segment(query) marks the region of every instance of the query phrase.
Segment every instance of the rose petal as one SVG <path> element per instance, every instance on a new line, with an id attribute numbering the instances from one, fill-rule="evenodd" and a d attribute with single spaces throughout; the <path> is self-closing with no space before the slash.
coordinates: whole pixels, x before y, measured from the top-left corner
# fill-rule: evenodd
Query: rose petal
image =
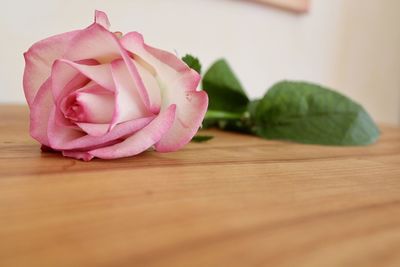
<path id="1" fill-rule="evenodd" d="M 173 54 L 150 46 L 144 43 L 143 37 L 140 33 L 136 32 L 131 32 L 124 35 L 120 40 L 123 47 L 130 52 L 134 54 L 133 56 L 136 61 L 135 55 L 139 57 L 138 61 L 143 60 L 153 67 L 157 73 L 157 75 L 163 83 L 169 83 L 180 77 L 182 73 L 190 73 L 185 77 L 192 81 L 186 89 L 186 91 L 195 91 L 199 82 L 200 78 L 199 74 L 190 68 L 182 61 Z"/>
<path id="2" fill-rule="evenodd" d="M 67 85 L 77 76 L 80 74 L 95 82 L 104 88 L 114 92 L 114 84 L 112 79 L 111 72 L 110 64 L 92 65 L 81 64 L 73 62 L 68 60 L 60 59 L 61 60 L 56 60 L 53 66 L 51 77 L 52 77 L 52 88 L 55 101 L 57 102 L 63 97 L 67 94 L 71 93 L 71 90 L 78 89 L 69 87 L 66 91 Z"/>
<path id="3" fill-rule="evenodd" d="M 62 113 L 63 115 L 56 116 L 57 120 L 56 121 L 59 127 L 68 127 L 77 130 L 81 129 L 88 134 L 94 136 L 99 136 L 104 135 L 108 131 L 112 116 L 114 107 L 114 96 L 108 91 L 91 81 L 83 87 L 75 92 L 63 98 L 60 105 L 58 105 L 59 111 L 56 113 Z M 74 106 L 77 106 L 76 114 L 74 114 Z M 64 117 L 69 119 L 62 118 Z"/>
<path id="4" fill-rule="evenodd" d="M 99 158 L 108 159 L 118 158 L 131 156 L 136 155 L 146 150 L 152 146 L 159 141 L 172 125 L 174 121 L 175 116 L 176 106 L 172 105 L 163 111 L 153 120 L 146 126 L 142 129 L 126 139 L 122 142 L 114 145 L 89 151 L 89 154 Z"/>
<path id="5" fill-rule="evenodd" d="M 77 91 L 76 96 L 76 101 L 82 108 L 84 119 L 80 122 L 99 123 L 110 123 L 111 121 L 114 108 L 114 94 L 108 91 L 97 85 Z"/>
<path id="6" fill-rule="evenodd" d="M 25 63 L 25 67 L 23 79 L 23 84 L 25 96 L 29 105 L 31 106 L 38 91 L 42 84 L 47 80 L 50 75 L 52 65 L 54 61 L 62 56 L 70 45 L 70 42 L 80 31 L 72 31 L 62 34 L 53 36 L 38 42 L 33 45 L 28 51 L 24 53 Z"/>
<path id="7" fill-rule="evenodd" d="M 125 35 L 121 40 L 123 47 L 134 54 L 134 59 L 140 62 L 142 60 L 155 69 L 158 81 L 162 86 L 162 110 L 166 107 L 172 104 L 176 104 L 177 108 L 176 120 L 171 128 L 155 147 L 159 151 L 165 152 L 178 150 L 187 143 L 188 143 L 197 131 L 207 109 L 208 99 L 206 92 L 197 92 L 196 89 L 200 80 L 199 74 L 191 69 L 174 55 L 168 52 L 151 47 L 145 44 L 142 35 L 136 32 L 132 32 Z"/>
<path id="8" fill-rule="evenodd" d="M 50 112 L 48 123 L 48 128 L 47 133 L 50 145 L 53 149 L 62 150 L 65 143 L 72 140 L 79 139 L 87 135 L 79 128 L 68 127 L 64 126 L 68 123 L 65 118 L 60 109 L 55 106 L 53 106 Z"/>
<path id="9" fill-rule="evenodd" d="M 108 30 L 110 27 L 111 26 L 107 15 L 105 12 L 97 10 L 95 10 L 95 23 L 96 23 L 102 26 Z"/>
<path id="10" fill-rule="evenodd" d="M 109 127 L 109 124 L 108 123 L 104 124 L 94 123 L 76 123 L 80 128 L 88 134 L 96 137 L 105 135 L 108 131 Z"/>
<path id="11" fill-rule="evenodd" d="M 111 70 L 115 85 L 115 106 L 114 115 L 110 127 L 110 129 L 118 123 L 142 117 L 146 117 L 151 115 L 146 108 L 141 100 L 138 90 L 130 74 L 126 65 L 122 59 L 116 60 L 111 63 Z"/>
<path id="12" fill-rule="evenodd" d="M 54 106 L 52 93 L 51 90 L 51 81 L 49 78 L 40 88 L 34 101 L 31 106 L 30 111 L 30 135 L 39 142 L 43 145 L 50 147 L 47 134 L 48 124 L 50 113 L 53 106 Z"/>
<path id="13" fill-rule="evenodd" d="M 176 117 L 173 125 L 155 146 L 155 149 L 160 152 L 169 152 L 178 150 L 188 143 L 197 132 L 207 110 L 208 102 L 208 95 L 203 91 L 196 91 L 192 92 L 186 92 L 183 99 L 174 99 L 177 106 Z M 183 97 L 180 94 L 179 97 Z"/>
<path id="14" fill-rule="evenodd" d="M 147 90 L 152 107 L 152 112 L 157 113 L 160 111 L 162 102 L 161 97 L 161 89 L 155 76 L 155 71 L 151 66 L 147 65 L 145 61 L 139 60 L 134 60 L 132 59 L 133 64 L 135 65 L 144 84 L 144 85 Z"/>
<path id="15" fill-rule="evenodd" d="M 84 59 L 94 59 L 101 63 L 109 63 L 113 60 L 121 57 L 121 51 L 119 43 L 117 38 L 110 32 L 102 26 L 94 22 L 92 25 L 76 34 L 72 40 L 64 56 L 64 58 L 72 61 L 76 61 Z"/>
<path id="16" fill-rule="evenodd" d="M 129 121 L 116 125 L 112 131 L 100 136 L 96 136 L 88 135 L 79 130 L 76 130 L 72 128 L 63 127 L 58 124 L 56 116 L 63 116 L 53 108 L 50 114 L 48 126 L 48 134 L 50 146 L 54 149 L 63 150 L 67 150 L 88 149 L 95 146 L 103 145 L 111 141 L 130 135 L 143 128 L 153 120 L 154 116 L 141 118 Z"/>
<path id="17" fill-rule="evenodd" d="M 90 59 L 94 59 L 101 63 L 109 63 L 116 59 L 123 58 L 138 90 L 138 92 L 146 108 L 155 114 L 157 114 L 160 109 L 160 107 L 150 103 L 148 93 L 136 67 L 132 62 L 131 58 L 126 51 L 121 45 L 119 40 L 115 35 L 96 23 L 76 35 L 73 39 L 67 53 L 65 54 L 65 58 L 73 61 L 90 58 Z"/>

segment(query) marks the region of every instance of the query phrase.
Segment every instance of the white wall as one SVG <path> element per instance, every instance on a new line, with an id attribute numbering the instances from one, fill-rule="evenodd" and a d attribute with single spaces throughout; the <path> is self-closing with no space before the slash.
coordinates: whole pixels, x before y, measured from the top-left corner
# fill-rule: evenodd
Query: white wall
<path id="1" fill-rule="evenodd" d="M 77 0 L 38 0 L 32 1 L 10 0 L 0 0 L 2 8 L 0 18 L 0 102 L 24 102 L 23 92 L 21 83 L 24 64 L 22 54 L 34 42 L 47 36 L 73 29 L 85 27 L 91 23 L 94 9 L 99 9 L 108 12 L 112 25 L 112 30 L 128 31 L 135 30 L 142 32 L 149 44 L 172 51 L 176 50 L 181 56 L 188 52 L 200 57 L 204 65 L 208 65 L 217 58 L 224 57 L 228 59 L 252 97 L 260 97 L 268 86 L 281 79 L 301 79 L 313 81 L 333 87 L 363 104 L 376 120 L 383 122 L 400 123 L 400 14 L 400 0 L 338 0 L 332 1 L 314 0 L 309 15 L 295 15 L 250 2 L 235 0 L 118 0 L 109 1 Z"/>

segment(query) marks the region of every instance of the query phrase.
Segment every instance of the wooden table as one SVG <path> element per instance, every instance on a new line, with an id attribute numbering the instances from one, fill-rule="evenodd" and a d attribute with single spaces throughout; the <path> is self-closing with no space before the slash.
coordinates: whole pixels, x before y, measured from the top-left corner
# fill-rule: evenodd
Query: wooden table
<path id="1" fill-rule="evenodd" d="M 351 148 L 302 145 L 285 142 L 269 141 L 245 135 L 212 131 L 216 138 L 206 143 L 191 143 L 179 152 L 164 154 L 149 152 L 135 157 L 109 161 L 97 160 L 86 162 L 65 158 L 58 154 L 40 152 L 39 145 L 29 137 L 27 108 L 15 106 L 1 106 L 0 111 L 0 266 L 86 266 L 183 266 L 187 267 L 264 266 L 400 266 L 400 129 L 381 126 L 383 136 L 377 144 L 366 147 Z"/>

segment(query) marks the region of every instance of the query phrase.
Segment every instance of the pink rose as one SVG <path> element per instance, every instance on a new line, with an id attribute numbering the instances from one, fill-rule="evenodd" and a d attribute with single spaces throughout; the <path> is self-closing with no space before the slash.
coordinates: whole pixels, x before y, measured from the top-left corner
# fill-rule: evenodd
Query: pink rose
<path id="1" fill-rule="evenodd" d="M 135 31 L 123 35 L 119 33 L 113 33 L 108 30 L 110 25 L 106 13 L 96 10 L 94 23 L 85 29 L 60 34 L 35 43 L 24 55 L 26 63 L 23 82 L 25 95 L 30 108 L 30 134 L 45 147 L 61 152 L 66 156 L 88 161 L 94 157 L 108 159 L 132 156 L 154 147 L 156 151 L 165 152 L 176 151 L 188 143 L 198 130 L 207 109 L 208 97 L 204 91 L 196 91 L 201 76 L 173 54 L 144 44 L 143 36 Z"/>

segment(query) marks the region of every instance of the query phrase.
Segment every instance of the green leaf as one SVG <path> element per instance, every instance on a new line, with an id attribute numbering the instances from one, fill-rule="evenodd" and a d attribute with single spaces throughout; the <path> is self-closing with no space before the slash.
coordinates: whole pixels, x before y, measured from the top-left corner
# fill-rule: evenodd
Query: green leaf
<path id="1" fill-rule="evenodd" d="M 290 140 L 303 143 L 333 145 L 363 145 L 370 144 L 376 141 L 379 136 L 379 130 L 365 110 L 358 104 L 346 97 L 334 91 L 317 85 L 304 82 L 297 82 L 283 81 L 274 85 L 259 102 L 254 113 L 254 120 L 256 125 L 255 132 L 262 137 L 270 139 L 281 139 Z"/>
<path id="2" fill-rule="evenodd" d="M 256 113 L 257 109 L 258 106 L 261 101 L 261 99 L 256 99 L 254 100 L 253 100 L 249 102 L 247 107 L 248 115 L 249 116 L 251 120 L 256 117 Z"/>
<path id="3" fill-rule="evenodd" d="M 193 69 L 200 74 L 201 74 L 201 64 L 198 58 L 193 56 L 189 54 L 186 54 L 182 59 L 189 67 Z"/>
<path id="4" fill-rule="evenodd" d="M 220 59 L 213 64 L 204 75 L 202 83 L 203 90 L 207 92 L 209 97 L 209 110 L 216 110 L 230 112 L 240 113 L 245 111 L 249 100 L 240 83 L 226 61 L 224 59 Z"/>
<path id="5" fill-rule="evenodd" d="M 197 135 L 193 137 L 191 141 L 193 142 L 200 143 L 205 142 L 214 138 L 214 136 L 208 135 Z"/>

